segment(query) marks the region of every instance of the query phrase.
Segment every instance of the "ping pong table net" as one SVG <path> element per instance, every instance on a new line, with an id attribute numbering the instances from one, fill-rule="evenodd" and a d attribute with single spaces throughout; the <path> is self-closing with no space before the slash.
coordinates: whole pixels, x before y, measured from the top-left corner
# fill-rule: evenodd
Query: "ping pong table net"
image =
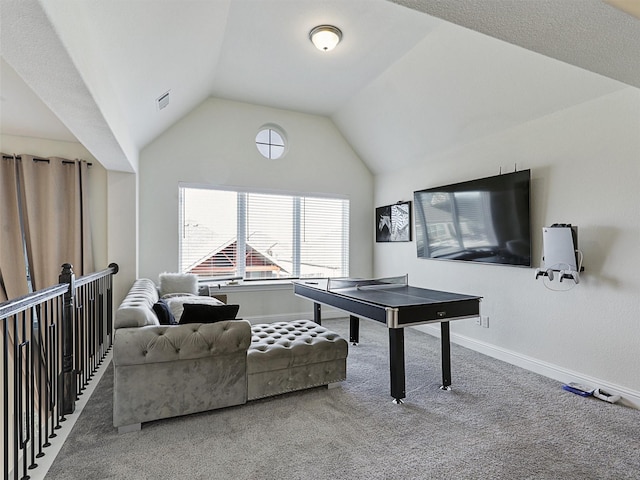
<path id="1" fill-rule="evenodd" d="M 404 286 L 408 285 L 408 274 L 400 276 L 372 279 L 360 279 L 338 278 L 329 278 L 327 284 L 327 291 L 353 288 L 360 289 L 366 289 L 391 288 L 399 286 Z"/>

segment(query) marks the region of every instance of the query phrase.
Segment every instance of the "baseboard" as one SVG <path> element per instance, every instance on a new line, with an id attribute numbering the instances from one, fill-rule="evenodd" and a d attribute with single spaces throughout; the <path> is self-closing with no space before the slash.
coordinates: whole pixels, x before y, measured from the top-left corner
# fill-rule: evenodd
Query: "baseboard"
<path id="1" fill-rule="evenodd" d="M 588 376 L 530 357 L 452 332 L 450 337 L 451 342 L 478 352 L 488 356 L 517 366 L 563 383 L 575 382 L 600 388 L 608 392 L 622 396 L 619 404 L 640 410 L 640 393 L 595 377 Z M 440 338 L 440 328 L 436 325 L 420 325 L 413 328 Z"/>

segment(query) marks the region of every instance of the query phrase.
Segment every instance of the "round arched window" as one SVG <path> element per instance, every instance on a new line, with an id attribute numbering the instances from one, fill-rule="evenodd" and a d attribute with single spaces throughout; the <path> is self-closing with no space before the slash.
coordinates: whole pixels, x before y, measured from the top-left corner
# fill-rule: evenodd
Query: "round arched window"
<path id="1" fill-rule="evenodd" d="M 256 146 L 261 155 L 268 159 L 278 159 L 285 155 L 287 149 L 286 136 L 283 130 L 279 127 L 275 125 L 266 125 L 261 127 L 255 139 Z"/>

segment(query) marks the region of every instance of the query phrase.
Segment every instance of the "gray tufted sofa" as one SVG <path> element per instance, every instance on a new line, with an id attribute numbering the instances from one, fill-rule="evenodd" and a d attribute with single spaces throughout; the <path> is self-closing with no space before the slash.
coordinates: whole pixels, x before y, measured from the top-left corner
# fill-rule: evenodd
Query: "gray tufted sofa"
<path id="1" fill-rule="evenodd" d="M 113 351 L 114 380 L 113 401 L 113 424 L 121 432 L 139 430 L 144 422 L 242 404 L 252 400 L 317 386 L 332 384 L 346 379 L 347 342 L 336 334 L 308 320 L 251 325 L 247 320 L 230 320 L 208 324 L 160 325 L 152 307 L 159 297 L 158 289 L 152 280 L 140 279 L 135 281 L 127 296 L 116 312 Z M 217 302 L 212 298 L 191 295 L 187 302 Z"/>

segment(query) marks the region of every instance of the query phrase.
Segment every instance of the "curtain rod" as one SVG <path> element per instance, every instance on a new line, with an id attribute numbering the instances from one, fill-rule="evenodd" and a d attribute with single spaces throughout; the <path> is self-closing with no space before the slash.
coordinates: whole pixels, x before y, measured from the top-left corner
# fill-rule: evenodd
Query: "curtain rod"
<path id="1" fill-rule="evenodd" d="M 20 160 L 22 159 L 21 155 L 3 155 L 2 158 L 5 159 L 11 159 L 16 158 L 14 159 Z M 50 163 L 50 159 L 38 157 L 33 156 L 35 157 L 32 158 L 34 162 L 43 162 Z M 73 164 L 76 162 L 73 160 L 62 160 L 63 165 L 64 164 Z M 92 162 L 86 162 L 88 166 L 92 166 Z M 77 159 L 77 161 L 85 161 L 83 160 Z"/>

